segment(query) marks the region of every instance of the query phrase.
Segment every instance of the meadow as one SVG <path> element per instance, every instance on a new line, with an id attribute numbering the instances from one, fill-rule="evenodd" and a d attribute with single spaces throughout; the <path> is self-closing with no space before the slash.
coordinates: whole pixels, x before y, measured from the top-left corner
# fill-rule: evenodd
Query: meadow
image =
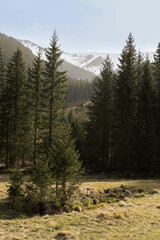
<path id="1" fill-rule="evenodd" d="M 94 192 L 99 192 L 103 193 L 107 189 L 116 189 L 123 185 L 125 188 L 133 191 L 132 197 L 126 197 L 122 200 L 117 200 L 110 197 L 111 201 L 92 204 L 85 207 L 80 211 L 64 212 L 58 214 L 41 216 L 37 215 L 31 217 L 26 215 L 20 211 L 16 210 L 16 211 L 7 204 L 7 188 L 9 179 L 7 175 L 0 175 L 0 240 L 17 240 L 30 239 L 28 240 L 40 239 L 47 240 L 56 239 L 65 240 L 63 239 L 96 240 L 102 239 L 105 240 L 120 239 L 129 240 L 133 239 L 140 240 L 144 239 L 147 240 L 160 240 L 160 180 L 151 179 L 139 180 L 128 180 L 122 179 L 120 180 L 103 178 L 103 179 L 95 177 L 85 177 L 80 187 L 81 192 L 91 191 Z M 138 191 L 142 193 L 137 193 Z"/>

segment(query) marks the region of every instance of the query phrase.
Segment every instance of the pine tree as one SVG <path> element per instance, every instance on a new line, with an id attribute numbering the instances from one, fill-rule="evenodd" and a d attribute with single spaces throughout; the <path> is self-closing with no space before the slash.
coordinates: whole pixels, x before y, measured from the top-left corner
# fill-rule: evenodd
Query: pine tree
<path id="1" fill-rule="evenodd" d="M 115 158 L 117 163 L 116 164 L 118 168 L 122 168 L 127 170 L 132 169 L 133 165 L 132 159 L 134 151 L 133 147 L 134 125 L 135 116 L 136 108 L 136 83 L 137 79 L 136 56 L 136 52 L 134 44 L 134 39 L 130 33 L 126 43 L 126 44 L 122 52 L 121 56 L 119 60 L 120 61 L 117 80 L 116 85 L 115 93 L 116 115 L 116 133 L 117 137 L 116 146 Z"/>
<path id="2" fill-rule="evenodd" d="M 94 160 L 100 171 L 105 171 L 110 168 L 111 156 L 111 133 L 112 115 L 113 99 L 112 90 L 114 77 L 113 66 L 108 56 L 102 66 L 101 75 L 96 79 L 95 86 L 93 93 L 91 97 L 91 103 L 88 108 L 89 108 L 89 117 L 90 121 L 88 135 L 88 147 L 92 145 L 92 150 L 89 150 L 92 156 L 90 156 L 92 168 L 94 165 Z"/>
<path id="3" fill-rule="evenodd" d="M 62 109 L 63 109 L 66 95 L 66 88 L 65 84 L 66 80 L 65 73 L 67 72 L 60 72 L 59 69 L 63 62 L 64 61 L 60 59 L 60 57 L 62 53 L 58 44 L 58 38 L 56 32 L 54 32 L 50 45 L 46 52 L 46 63 L 44 81 L 44 92 L 46 100 L 45 113 L 45 121 L 47 138 L 46 143 L 46 149 L 48 152 L 53 143 L 53 139 L 54 129 L 56 126 L 57 119 L 60 117 Z"/>

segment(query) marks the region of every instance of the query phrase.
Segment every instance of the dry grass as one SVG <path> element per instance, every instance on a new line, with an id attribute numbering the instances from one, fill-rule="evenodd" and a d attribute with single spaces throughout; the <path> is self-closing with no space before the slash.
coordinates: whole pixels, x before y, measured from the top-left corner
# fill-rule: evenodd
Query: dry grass
<path id="1" fill-rule="evenodd" d="M 103 240 L 113 239 L 120 240 L 118 239 L 129 240 L 133 239 L 136 240 L 160 240 L 160 209 L 156 208 L 160 205 L 160 194 L 151 195 L 147 193 L 146 197 L 129 199 L 123 207 L 118 203 L 110 204 L 105 203 L 96 207 L 87 209 L 82 212 L 63 213 L 58 215 L 46 215 L 42 217 L 36 216 L 29 218 L 21 215 L 15 214 L 14 210 L 10 211 L 7 209 L 2 209 L 2 204 L 0 211 L 0 240 L 18 240 L 28 239 L 32 240 L 37 239 L 43 239 L 47 240 L 56 239 L 65 239 L 94 240 L 105 239 Z M 94 188 L 99 190 L 118 187 L 123 184 L 129 187 L 145 189 L 149 192 L 156 188 L 160 190 L 160 180 L 105 180 L 101 181 L 97 179 L 85 179 L 81 186 L 81 189 L 88 188 Z M 8 177 L 4 176 L 0 176 L 0 198 L 2 203 L 6 197 L 6 186 L 8 183 Z"/>

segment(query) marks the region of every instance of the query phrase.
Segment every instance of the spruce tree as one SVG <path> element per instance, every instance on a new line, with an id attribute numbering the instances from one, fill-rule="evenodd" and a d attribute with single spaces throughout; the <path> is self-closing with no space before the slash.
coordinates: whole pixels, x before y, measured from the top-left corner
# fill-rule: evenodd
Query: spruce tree
<path id="1" fill-rule="evenodd" d="M 155 167 L 157 168 L 155 169 L 160 169 L 160 160 L 159 162 L 160 156 L 160 120 L 159 122 L 160 116 L 160 42 L 158 45 L 155 53 L 154 56 L 153 71 L 154 77 L 156 88 L 157 104 L 157 116 L 156 127 L 157 143 L 157 163 Z"/>
<path id="2" fill-rule="evenodd" d="M 144 64 L 144 59 L 142 53 L 139 51 L 137 58 L 136 65 L 137 63 L 137 73 L 136 90 L 136 99 L 135 103 L 136 109 L 135 128 L 134 140 L 133 142 L 135 151 L 134 154 L 133 158 L 134 160 L 134 166 L 135 170 L 138 170 L 140 168 L 139 163 L 140 159 L 141 147 L 139 143 L 141 140 L 140 131 L 141 133 L 141 109 L 140 107 L 142 98 L 141 97 L 141 88 L 143 80 L 143 76 L 144 68 L 143 70 Z"/>
<path id="3" fill-rule="evenodd" d="M 88 141 L 87 148 L 92 145 L 92 150 L 88 149 L 91 156 L 88 156 L 91 162 L 87 164 L 92 165 L 92 169 L 95 163 L 100 171 L 105 171 L 110 168 L 111 156 L 111 137 L 112 131 L 111 127 L 112 123 L 113 99 L 113 88 L 112 90 L 114 77 L 113 66 L 108 56 L 103 64 L 100 76 L 96 80 L 94 89 L 93 93 L 91 97 L 91 103 L 88 108 L 89 112 L 89 117 L 90 121 L 88 131 Z"/>
<path id="4" fill-rule="evenodd" d="M 50 200 L 49 196 L 51 192 L 51 187 L 52 183 L 51 178 L 51 174 L 50 170 L 48 166 L 48 161 L 43 153 L 39 153 L 37 160 L 37 162 L 35 168 L 33 172 L 30 176 L 30 180 L 29 184 L 26 185 L 26 190 L 25 203 L 27 211 L 33 213 L 37 213 L 44 214 L 45 212 L 46 203 Z"/>
<path id="5" fill-rule="evenodd" d="M 137 79 L 136 56 L 136 52 L 135 48 L 134 41 L 132 34 L 129 34 L 126 44 L 122 52 L 121 56 L 119 60 L 120 61 L 117 80 L 116 85 L 115 93 L 116 115 L 116 133 L 117 137 L 116 144 L 115 160 L 116 162 L 117 168 L 122 168 L 127 170 L 132 169 L 133 165 L 132 158 L 133 160 L 133 155 L 134 151 L 133 146 L 134 126 L 135 122 L 136 102 L 136 83 Z"/>
<path id="6" fill-rule="evenodd" d="M 75 149 L 75 142 L 76 141 L 71 138 L 71 131 L 70 127 L 67 122 L 63 122 L 55 129 L 54 134 L 54 144 L 52 144 L 52 145 L 49 157 L 50 167 L 53 179 L 56 184 L 56 197 L 59 202 L 59 204 L 63 206 L 70 197 L 74 192 L 77 187 L 81 170 L 81 164 L 79 160 L 79 155 L 77 151 Z"/>
<path id="7" fill-rule="evenodd" d="M 80 160 L 82 160 L 83 161 L 85 157 L 84 156 L 85 147 L 86 135 L 86 126 L 87 122 L 88 122 L 86 118 L 87 118 L 85 111 L 85 109 L 83 106 L 82 111 L 83 112 L 78 113 L 76 110 L 76 113 L 73 111 L 71 109 L 68 115 L 68 120 L 71 126 L 71 135 L 74 140 L 75 138 L 75 142 L 76 150 L 78 150 L 80 154 Z"/>
<path id="8" fill-rule="evenodd" d="M 46 127 L 46 133 L 47 137 L 46 142 L 46 151 L 49 151 L 53 143 L 53 139 L 54 129 L 55 128 L 58 121 L 58 118 L 60 118 L 61 112 L 64 106 L 65 99 L 66 95 L 66 80 L 65 73 L 67 72 L 60 72 L 59 69 L 63 62 L 64 61 L 60 59 L 60 57 L 62 53 L 58 44 L 58 37 L 56 33 L 55 31 L 51 40 L 50 46 L 46 51 L 46 62 L 44 80 L 44 87 L 43 85 L 44 90 L 43 92 L 46 100 L 45 101 L 45 110 L 44 119 Z"/>
<path id="9" fill-rule="evenodd" d="M 0 50 L 0 137 L 1 135 L 0 144 L 0 161 L 2 161 L 4 148 L 4 137 L 5 137 L 3 133 L 4 132 L 3 129 L 5 122 L 3 109 L 3 105 L 5 104 L 4 94 L 5 82 L 5 66 L 3 56 L 1 49 Z M 8 164 L 6 161 L 6 168 Z"/>
<path id="10" fill-rule="evenodd" d="M 41 139 L 42 137 L 41 133 L 42 123 L 42 95 L 43 75 L 43 71 L 41 55 L 40 52 L 37 57 L 35 59 L 33 65 L 33 67 L 29 70 L 28 75 L 28 85 L 30 89 L 30 104 L 31 114 L 33 134 L 33 159 L 34 165 L 36 165 L 37 161 L 38 154 L 40 146 Z"/>
<path id="11" fill-rule="evenodd" d="M 6 134 L 7 138 L 6 143 L 6 147 L 11 165 L 12 165 L 16 164 L 15 163 L 17 159 L 19 163 L 20 158 L 23 158 L 25 153 L 24 151 L 25 147 L 24 146 L 26 143 L 26 138 L 27 134 L 26 130 L 27 124 L 27 118 L 28 110 L 26 106 L 27 100 L 26 102 L 27 97 L 26 88 L 25 65 L 23 60 L 21 51 L 18 48 L 17 50 L 13 55 L 9 63 L 7 70 L 7 82 L 5 91 L 6 103 L 7 108 L 6 111 Z"/>
<path id="12" fill-rule="evenodd" d="M 0 98 L 1 98 L 4 86 L 5 78 L 5 67 L 4 60 L 1 48 L 0 49 Z"/>
<path id="13" fill-rule="evenodd" d="M 155 124 L 157 108 L 156 105 L 156 99 L 155 88 L 154 84 L 152 71 L 150 62 L 148 58 L 147 58 L 145 62 L 144 61 L 142 80 L 140 87 L 140 107 L 139 111 L 140 119 L 140 126 L 139 139 L 139 143 L 138 141 L 140 151 L 139 152 L 139 170 L 144 171 L 148 171 L 152 170 L 152 168 L 155 162 L 156 154 L 156 140 L 155 129 L 156 125 Z"/>

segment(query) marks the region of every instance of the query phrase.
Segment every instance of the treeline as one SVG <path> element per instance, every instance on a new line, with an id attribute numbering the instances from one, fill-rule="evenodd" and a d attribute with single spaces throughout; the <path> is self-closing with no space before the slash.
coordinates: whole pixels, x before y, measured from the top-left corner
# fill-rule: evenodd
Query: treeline
<path id="1" fill-rule="evenodd" d="M 147 56 L 143 56 L 141 52 L 136 51 L 132 34 L 130 34 L 120 56 L 118 70 L 115 72 L 111 61 L 108 56 L 103 64 L 100 77 L 97 77 L 93 93 L 92 92 L 91 101 L 88 107 L 88 111 L 89 121 L 86 128 L 86 135 L 84 143 L 84 148 L 82 154 L 85 167 L 92 171 L 106 172 L 114 170 L 120 172 L 144 172 L 148 173 L 152 171 L 160 171 L 160 43 L 154 55 L 154 61 L 152 64 Z"/>

